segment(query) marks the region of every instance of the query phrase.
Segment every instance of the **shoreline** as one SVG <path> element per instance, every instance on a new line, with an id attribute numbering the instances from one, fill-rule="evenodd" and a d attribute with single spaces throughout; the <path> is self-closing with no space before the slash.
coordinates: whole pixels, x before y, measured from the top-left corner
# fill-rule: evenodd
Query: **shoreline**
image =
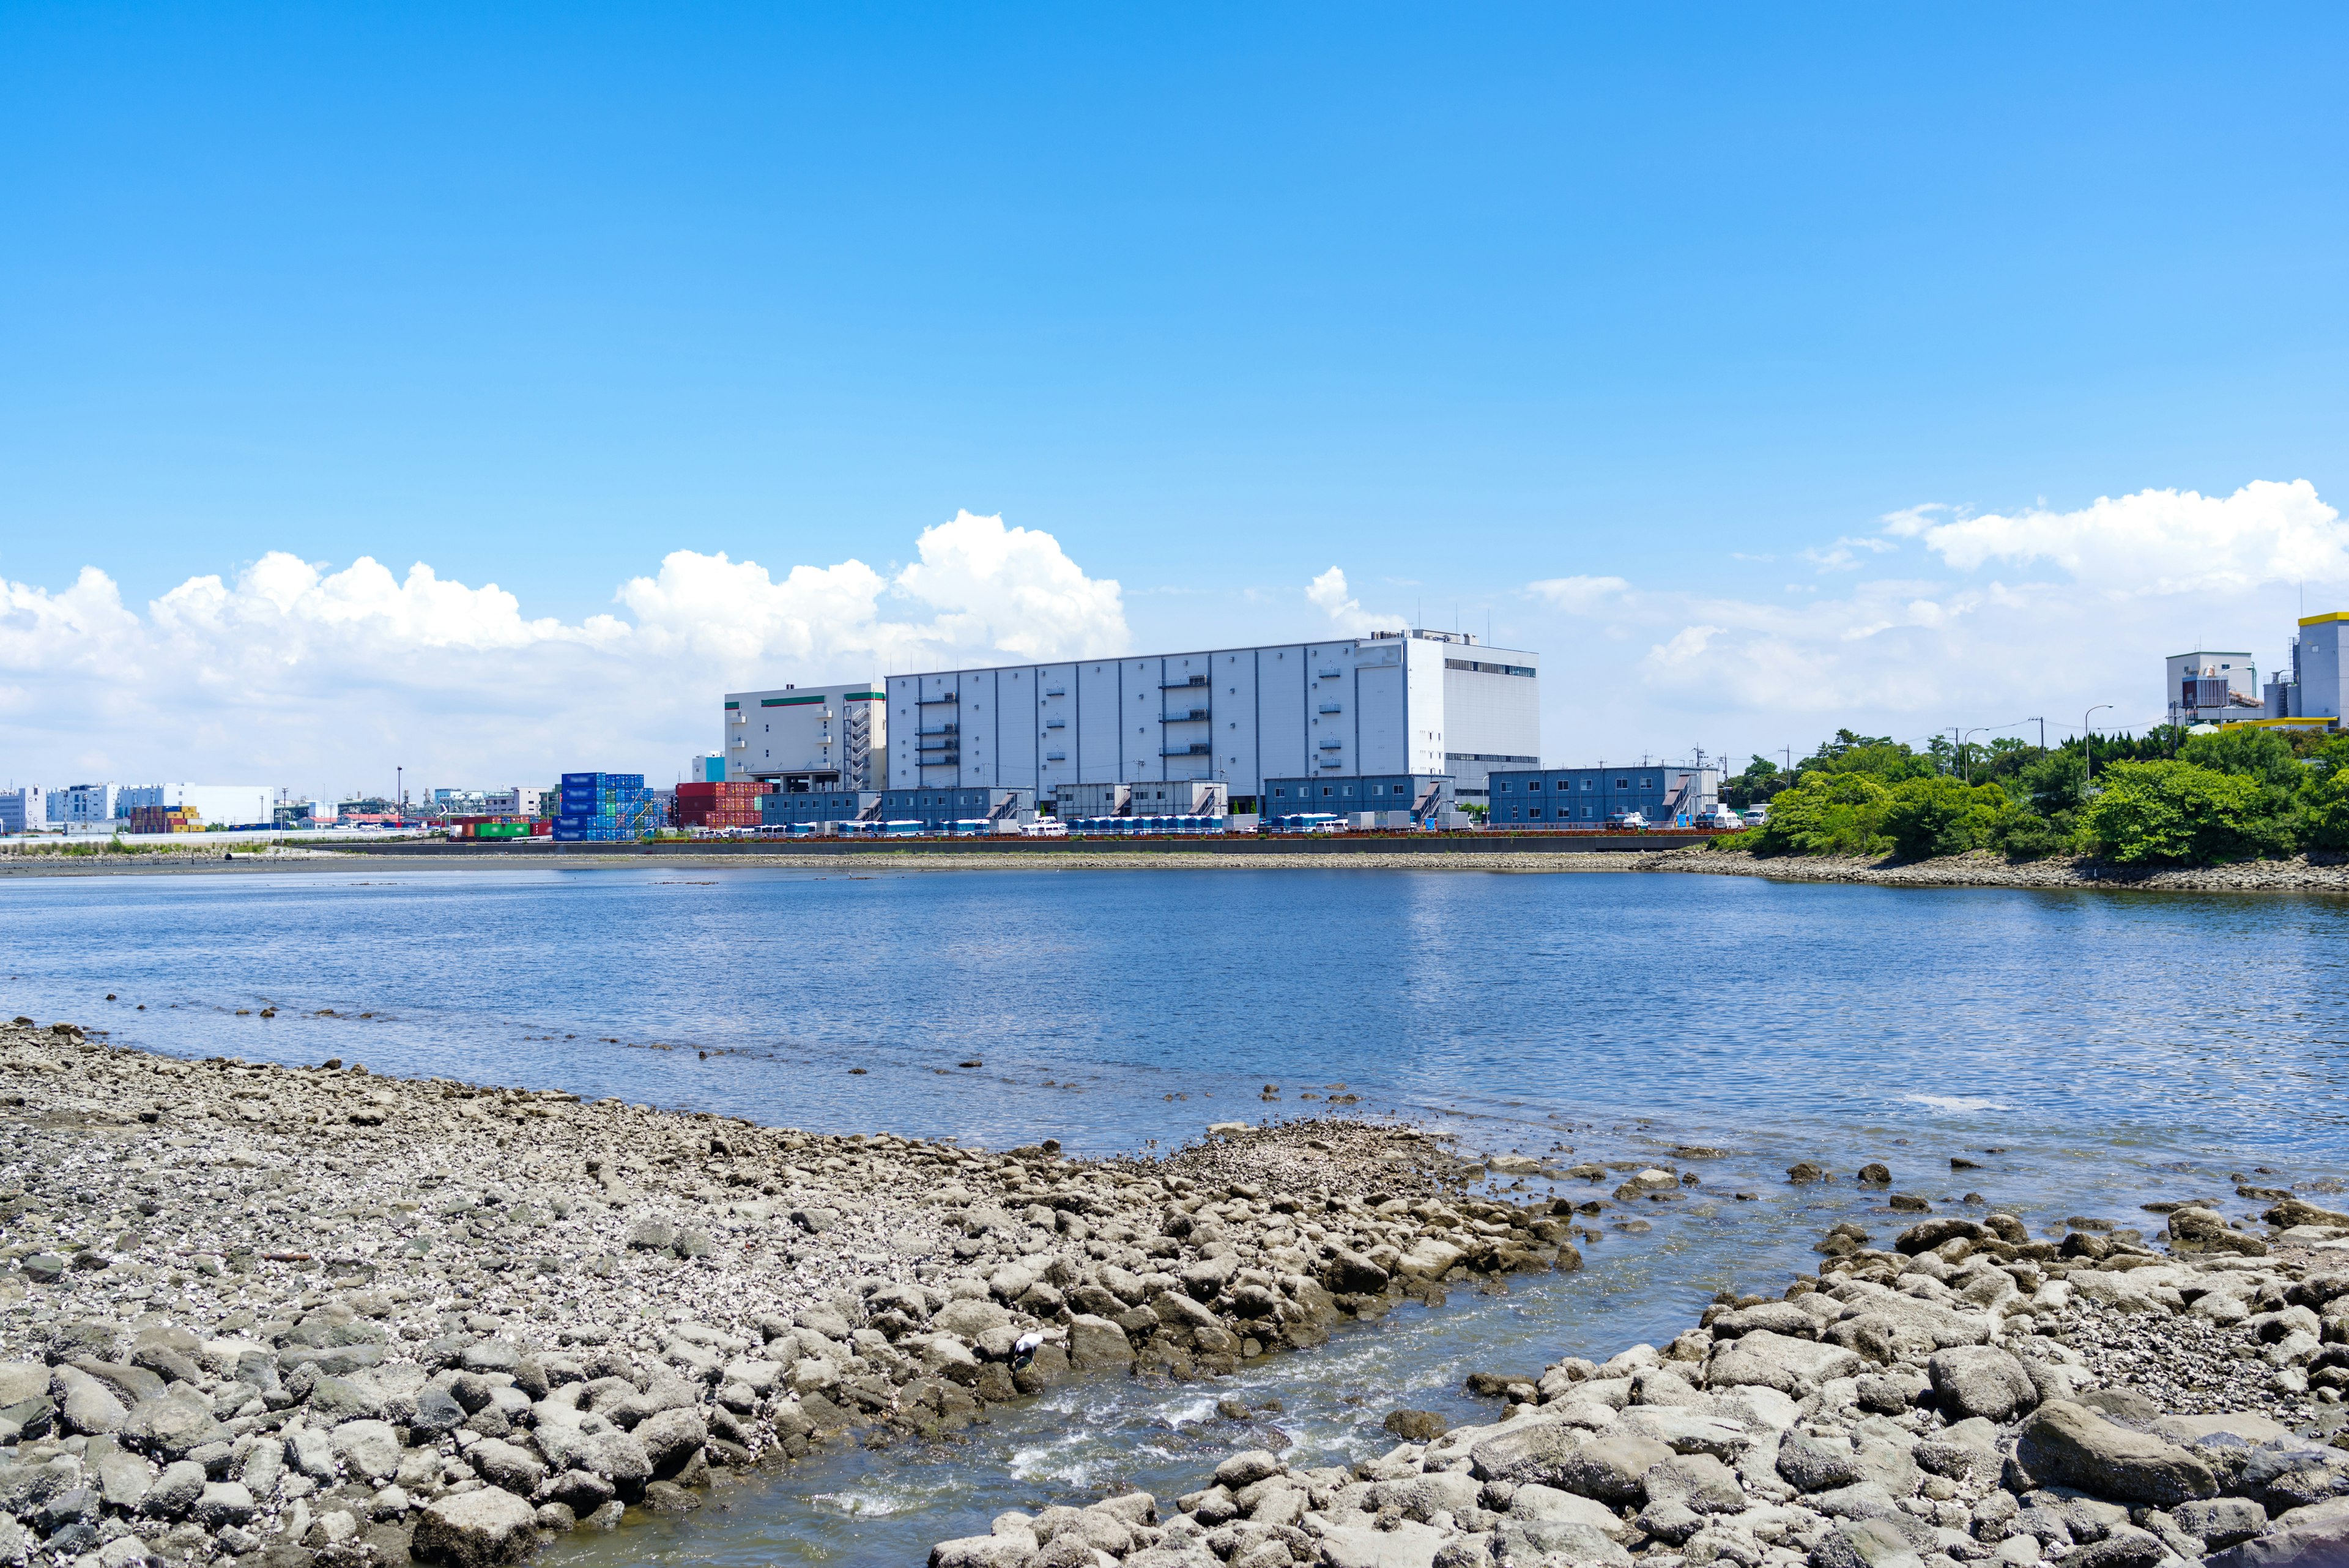
<path id="1" fill-rule="evenodd" d="M 266 1568 L 391 1568 L 413 1556 L 474 1568 L 511 1562 L 574 1528 L 616 1528 L 633 1510 L 691 1511 L 704 1484 L 885 1429 L 924 1437 L 987 1420 L 987 1408 L 1080 1374 L 1209 1376 L 1260 1355 L 1322 1343 L 1340 1320 L 1376 1317 L 1449 1274 L 1579 1268 L 1570 1218 L 1464 1190 L 1482 1173 L 1416 1129 L 1342 1120 L 1213 1127 L 1207 1140 L 1155 1159 L 1065 1160 L 1051 1141 L 1000 1153 L 885 1135 L 823 1136 L 562 1094 L 372 1075 L 359 1064 L 298 1068 L 160 1057 L 26 1023 L 0 1025 L 0 1560 L 39 1557 L 96 1568 L 251 1556 Z M 1440 1235 L 1391 1222 L 1411 1206 L 1453 1217 Z"/>
<path id="2" fill-rule="evenodd" d="M 989 1534 L 938 1542 L 929 1568 L 1062 1568 L 1107 1561 L 1121 1567 L 1515 1568 L 1515 1564 L 1758 1568 L 2026 1568 L 2047 1560 L 2084 1568 L 2341 1568 L 2349 1542 L 2349 1217 L 2277 1191 L 2244 1188 L 2239 1196 L 2273 1199 L 2265 1235 L 2234 1229 L 2214 1210 L 2168 1204 L 2168 1255 L 2117 1236 L 2059 1225 L 2035 1241 L 2014 1215 L 1920 1220 L 1879 1250 L 1857 1225 L 1837 1225 L 1817 1245 L 1827 1261 L 1777 1296 L 1722 1296 L 1668 1345 L 1634 1345 L 1602 1364 L 1568 1357 L 1535 1375 L 1472 1374 L 1468 1389 L 1500 1399 L 1492 1422 L 1450 1428 L 1432 1412 L 1395 1411 L 1388 1428 L 1404 1439 L 1376 1460 L 1299 1469 L 1268 1450 L 1233 1452 L 1167 1507 L 1143 1492 L 997 1518 Z"/>
<path id="3" fill-rule="evenodd" d="M 2207 867 L 2131 868 L 2075 857 L 2011 863 L 1987 851 L 1909 864 L 1855 857 L 1782 857 L 1760 859 L 1742 852 L 1692 846 L 1653 850 L 1430 852 L 1363 849 L 1345 853 L 1257 851 L 1243 855 L 1203 849 L 968 852 L 930 849 L 815 855 L 750 852 L 543 856 L 487 851 L 410 857 L 357 848 L 292 848 L 220 855 L 171 852 L 114 857 L 0 854 L 0 877 L 245 874 L 278 871 L 614 869 L 779 870 L 867 876 L 882 872 L 1206 870 L 1421 870 L 1510 875 L 1655 873 L 1754 877 L 1773 881 L 1920 888 L 2005 888 L 2042 891 L 2349 894 L 2349 862 L 2251 862 Z"/>

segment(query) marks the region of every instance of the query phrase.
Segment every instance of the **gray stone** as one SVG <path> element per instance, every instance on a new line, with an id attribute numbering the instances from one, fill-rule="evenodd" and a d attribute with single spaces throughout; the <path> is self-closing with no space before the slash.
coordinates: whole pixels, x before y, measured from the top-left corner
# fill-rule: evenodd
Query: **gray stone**
<path id="1" fill-rule="evenodd" d="M 579 1518 L 585 1519 L 614 1499 L 615 1490 L 611 1482 L 601 1476 L 581 1469 L 567 1469 L 545 1480 L 535 1494 L 539 1501 L 555 1502 L 567 1506 Z"/>
<path id="2" fill-rule="evenodd" d="M 1708 1386 L 1718 1388 L 1757 1384 L 1800 1398 L 1828 1379 L 1856 1376 L 1862 1368 L 1862 1357 L 1848 1349 L 1758 1329 L 1733 1340 L 1715 1344 L 1706 1367 Z"/>
<path id="3" fill-rule="evenodd" d="M 1855 1484 L 1863 1478 L 1857 1457 L 1848 1442 L 1839 1438 L 1815 1438 L 1799 1433 L 1789 1433 L 1781 1440 L 1776 1463 L 1777 1473 L 1800 1492 L 1820 1492 Z"/>
<path id="4" fill-rule="evenodd" d="M 1928 1363 L 1928 1373 L 1943 1412 L 1951 1421 L 1977 1417 L 2002 1424 L 2035 1407 L 2038 1400 L 2033 1383 L 2020 1361 L 2003 1350 L 1988 1345 L 1953 1347 L 1934 1352 Z"/>
<path id="5" fill-rule="evenodd" d="M 251 1519 L 256 1511 L 255 1500 L 242 1483 L 232 1481 L 206 1482 L 192 1509 L 194 1518 L 208 1528 L 218 1530 L 226 1526 L 241 1524 Z"/>
<path id="6" fill-rule="evenodd" d="M 1678 1455 L 1649 1467 L 1641 1478 L 1642 1493 L 1651 1507 L 1662 1502 L 1675 1502 L 1699 1514 L 1741 1511 L 1747 1504 L 1735 1473 L 1719 1459 L 1704 1453 Z"/>
<path id="7" fill-rule="evenodd" d="M 500 1438 L 483 1438 L 466 1450 L 465 1459 L 481 1478 L 498 1487 L 525 1496 L 533 1494 L 547 1477 L 546 1465 L 526 1449 Z"/>
<path id="8" fill-rule="evenodd" d="M 143 1511 L 154 1517 L 175 1518 L 182 1516 L 194 1507 L 206 1487 L 206 1473 L 202 1466 L 191 1460 L 182 1459 L 167 1466 L 145 1493 L 140 1505 Z"/>
<path id="9" fill-rule="evenodd" d="M 631 1221 L 625 1242 L 630 1249 L 649 1251 L 667 1251 L 674 1246 L 677 1237 L 677 1228 L 672 1220 L 658 1214 L 642 1214 Z"/>
<path id="10" fill-rule="evenodd" d="M 2207 1568 L 2333 1568 L 2349 1560 L 2349 1498 L 2337 1498 L 2286 1511 L 2267 1533 L 2206 1559 Z"/>
<path id="11" fill-rule="evenodd" d="M 2042 1406 L 2023 1428 L 2014 1457 L 2023 1472 L 2039 1485 L 2064 1485 L 2111 1500 L 2166 1508 L 2217 1495 L 2217 1480 L 2204 1460 L 2183 1448 L 2115 1426 L 2077 1405 L 2057 1400 Z"/>
<path id="12" fill-rule="evenodd" d="M 1079 1371 L 1100 1368 L 1121 1369 L 1132 1366 L 1135 1357 L 1133 1346 L 1124 1330 L 1112 1321 L 1098 1315 L 1081 1314 L 1073 1315 L 1068 1326 L 1068 1347 L 1071 1363 Z"/>
<path id="13" fill-rule="evenodd" d="M 1564 1466 L 1579 1450 L 1581 1434 L 1575 1428 L 1554 1423 L 1520 1423 L 1476 1444 L 1470 1449 L 1472 1473 L 1480 1480 L 1563 1487 Z M 1662 1457 L 1671 1451 L 1656 1445 Z"/>
<path id="14" fill-rule="evenodd" d="M 1246 1450 L 1227 1458 L 1219 1464 L 1215 1472 L 1216 1482 L 1235 1492 L 1257 1482 L 1285 1472 L 1285 1467 L 1277 1456 L 1266 1450 Z"/>
<path id="15" fill-rule="evenodd" d="M 606 1478 L 624 1490 L 640 1486 L 654 1476 L 652 1463 L 644 1445 L 632 1433 L 616 1430 L 591 1435 L 583 1450 L 581 1467 Z"/>
<path id="16" fill-rule="evenodd" d="M 1814 1546 L 1809 1558 L 1812 1568 L 1919 1568 L 1925 1552 L 1939 1546 L 1932 1529 L 1908 1516 L 1896 1514 L 1889 1517 L 1841 1521 Z"/>
<path id="17" fill-rule="evenodd" d="M 185 1457 L 191 1450 L 225 1438 L 225 1430 L 207 1408 L 184 1401 L 174 1392 L 142 1402 L 130 1412 L 130 1418 L 121 1432 L 127 1441 L 173 1459 Z"/>
<path id="18" fill-rule="evenodd" d="M 95 1470 L 104 1501 L 109 1507 L 126 1511 L 137 1511 L 155 1481 L 146 1461 L 135 1455 L 114 1449 L 94 1459 L 85 1456 L 88 1468 Z"/>
<path id="19" fill-rule="evenodd" d="M 671 1474 L 699 1451 L 709 1439 L 705 1420 L 691 1408 L 668 1408 L 647 1417 L 634 1429 L 634 1436 L 642 1444 L 656 1474 Z"/>
<path id="20" fill-rule="evenodd" d="M 364 1419 L 346 1422 L 335 1427 L 329 1436 L 334 1451 L 352 1475 L 365 1478 L 379 1486 L 395 1479 L 399 1466 L 400 1448 L 396 1431 L 387 1421 Z"/>
<path id="21" fill-rule="evenodd" d="M 414 1396 L 415 1410 L 409 1426 L 419 1442 L 436 1443 L 463 1424 L 468 1413 L 448 1387 L 429 1383 Z"/>
<path id="22" fill-rule="evenodd" d="M 1675 1458 L 1668 1447 L 1651 1438 L 1601 1433 L 1577 1446 L 1557 1467 L 1547 1484 L 1615 1506 L 1643 1501 L 1642 1480 L 1652 1467 Z"/>
<path id="23" fill-rule="evenodd" d="M 111 1434 L 123 1431 L 129 1423 L 129 1412 L 112 1389 L 99 1380 L 87 1375 L 76 1374 L 62 1392 L 61 1413 L 67 1430 L 82 1434 Z"/>
<path id="24" fill-rule="evenodd" d="M 286 1431 L 284 1444 L 286 1460 L 296 1472 L 322 1483 L 330 1483 L 338 1478 L 339 1472 L 333 1444 L 327 1433 L 314 1428 L 304 1427 Z"/>
<path id="25" fill-rule="evenodd" d="M 410 1548 L 417 1556 L 450 1564 L 452 1568 L 490 1568 L 521 1560 L 535 1544 L 536 1515 L 533 1506 L 502 1489 L 486 1488 L 440 1499 L 424 1509 L 419 1515 Z"/>
<path id="26" fill-rule="evenodd" d="M 2269 1524 L 2265 1510 L 2256 1502 L 2244 1498 L 2223 1498 L 2182 1503 L 2171 1514 L 2178 1526 L 2202 1542 L 2206 1552 L 2223 1550 L 2258 1535 Z"/>

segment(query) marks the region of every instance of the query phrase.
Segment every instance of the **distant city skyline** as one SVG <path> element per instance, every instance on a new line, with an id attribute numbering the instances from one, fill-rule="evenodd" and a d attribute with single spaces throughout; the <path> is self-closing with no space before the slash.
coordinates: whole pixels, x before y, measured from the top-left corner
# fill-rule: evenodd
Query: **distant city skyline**
<path id="1" fill-rule="evenodd" d="M 20 784 L 258 778 L 326 795 L 377 774 L 485 788 L 591 767 L 667 776 L 719 739 L 709 716 L 722 690 L 1002 659 L 1251 644 L 1411 624 L 1461 629 L 1543 654 L 1546 759 L 1801 752 L 1841 725 L 1919 741 L 1949 726 L 2158 722 L 2160 659 L 2189 647 L 2245 647 L 2271 669 L 2300 612 L 2349 607 L 2349 526 L 2342 523 L 2344 135 L 2330 78 L 2349 22 L 2322 6 L 1772 15 L 1717 6 L 1674 13 L 1186 10 L 1179 19 L 1057 8 L 895 13 L 434 8 L 305 14 L 233 5 L 201 10 L 19 7 L 0 17 L 0 133 L 18 152 L 5 188 L 14 244 L 0 250 L 0 769 Z"/>

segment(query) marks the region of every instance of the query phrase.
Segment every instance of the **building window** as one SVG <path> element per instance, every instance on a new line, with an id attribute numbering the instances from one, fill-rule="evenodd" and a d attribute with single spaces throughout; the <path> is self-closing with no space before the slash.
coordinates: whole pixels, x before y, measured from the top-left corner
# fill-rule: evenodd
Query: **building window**
<path id="1" fill-rule="evenodd" d="M 1542 782 L 1537 779 L 1527 781 L 1526 789 L 1530 792 L 1539 792 L 1542 788 Z"/>
<path id="2" fill-rule="evenodd" d="M 1538 820 L 1542 815 L 1541 808 L 1529 808 L 1527 815 L 1529 818 Z"/>

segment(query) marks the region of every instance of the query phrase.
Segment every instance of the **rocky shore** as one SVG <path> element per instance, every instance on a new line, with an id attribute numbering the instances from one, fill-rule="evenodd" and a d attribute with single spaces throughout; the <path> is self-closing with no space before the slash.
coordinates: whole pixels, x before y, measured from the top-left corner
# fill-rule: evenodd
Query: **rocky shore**
<path id="1" fill-rule="evenodd" d="M 2298 857 L 2287 860 L 2247 862 L 2205 867 L 2137 867 L 2073 857 L 2014 863 L 1987 851 L 1909 863 L 1856 857 L 1789 856 L 1760 857 L 1743 852 L 1695 848 L 1626 857 L 1616 868 L 1756 877 L 1790 881 L 1857 883 L 1875 886 L 1926 888 L 1987 887 L 2032 888 L 2210 892 L 2274 891 L 2349 893 L 2349 863 Z"/>
<path id="2" fill-rule="evenodd" d="M 1431 1414 L 1398 1411 L 1389 1426 L 1411 1439 L 1353 1468 L 1295 1468 L 1270 1451 L 1235 1452 L 1193 1491 L 1166 1502 L 1138 1493 L 996 1520 L 991 1534 L 939 1543 L 931 1568 L 1468 1568 L 1603 1564 L 1938 1568 L 1961 1563 L 2130 1568 L 2201 1562 L 2221 1568 L 2349 1564 L 2349 1459 L 2341 1434 L 2349 1370 L 2349 1218 L 2282 1193 L 2244 1188 L 2239 1196 L 2272 1201 L 2264 1234 L 2237 1230 L 2211 1208 L 2169 1205 L 2166 1252 L 2094 1229 L 2033 1238 L 2014 1216 L 1924 1219 L 1878 1248 L 1856 1225 L 1839 1225 L 1818 1244 L 1827 1262 L 1776 1296 L 1723 1299 L 1669 1345 L 1634 1345 L 1603 1364 L 1566 1358 L 1536 1374 L 1481 1373 L 1469 1385 L 1501 1400 L 1495 1421 L 1448 1430 Z"/>
<path id="3" fill-rule="evenodd" d="M 1196 1376 L 1327 1337 L 1330 1329 L 1467 1272 L 1578 1268 L 1571 1215 L 1467 1195 L 1475 1171 L 1416 1130 L 1334 1119 L 1257 1128 L 1234 1123 L 1162 1161 L 1074 1161 L 1050 1142 L 999 1153 L 888 1136 L 829 1137 L 543 1091 L 382 1077 L 339 1060 L 303 1068 L 154 1057 L 21 1017 L 0 1033 L 0 1561 L 110 1568 L 245 1557 L 272 1568 L 506 1563 L 574 1528 L 616 1528 L 633 1509 L 691 1510 L 714 1473 L 791 1460 L 828 1443 L 944 1431 L 987 1419 L 987 1407 L 1079 1372 Z"/>

